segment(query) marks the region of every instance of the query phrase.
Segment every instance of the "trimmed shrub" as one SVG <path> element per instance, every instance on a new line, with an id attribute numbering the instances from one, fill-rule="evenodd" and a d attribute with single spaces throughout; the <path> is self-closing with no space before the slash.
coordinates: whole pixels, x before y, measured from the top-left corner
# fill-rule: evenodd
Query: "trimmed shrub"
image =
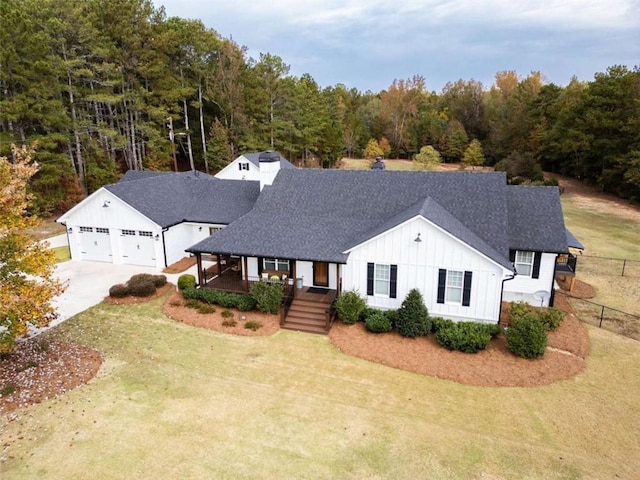
<path id="1" fill-rule="evenodd" d="M 182 274 L 178 279 L 178 287 L 181 291 L 186 289 L 187 288 L 194 288 L 196 284 L 196 279 L 194 275 L 190 274 Z"/>
<path id="2" fill-rule="evenodd" d="M 388 332 L 392 330 L 392 326 L 390 321 L 388 317 L 381 311 L 370 314 L 367 318 L 365 322 L 365 326 L 367 330 L 373 333 L 384 333 Z"/>
<path id="3" fill-rule="evenodd" d="M 167 277 L 164 275 L 153 275 L 152 281 L 156 287 L 156 288 L 160 288 L 167 284 Z"/>
<path id="4" fill-rule="evenodd" d="M 128 286 L 124 284 L 117 284 L 112 286 L 109 290 L 109 296 L 115 298 L 122 298 L 128 296 L 130 292 Z"/>
<path id="5" fill-rule="evenodd" d="M 138 297 L 147 297 L 153 295 L 156 291 L 156 287 L 152 281 L 146 280 L 142 280 L 134 282 L 128 281 L 128 287 L 130 295 Z"/>
<path id="6" fill-rule="evenodd" d="M 515 302 L 511 301 L 509 305 L 508 322 L 510 324 L 516 321 L 521 318 L 524 318 L 528 316 L 532 313 L 532 309 L 527 303 L 523 301 Z"/>
<path id="7" fill-rule="evenodd" d="M 557 329 L 560 325 L 564 318 L 564 313 L 561 311 L 553 307 L 543 309 L 538 310 L 538 318 L 545 327 L 547 331 L 551 331 Z"/>
<path id="8" fill-rule="evenodd" d="M 202 304 L 199 300 L 192 298 L 190 298 L 185 300 L 185 305 L 187 308 L 198 309 L 199 309 Z"/>
<path id="9" fill-rule="evenodd" d="M 443 318 L 444 317 L 431 317 L 432 325 L 431 329 L 435 334 L 443 328 L 451 326 L 455 324 L 452 320 Z"/>
<path id="10" fill-rule="evenodd" d="M 482 350 L 486 349 L 492 337 L 491 333 L 492 329 L 492 325 L 487 325 L 476 322 L 463 322 L 446 324 L 443 322 L 436 333 L 435 337 L 438 343 L 449 350 L 457 350 L 466 353 L 476 353 Z"/>
<path id="11" fill-rule="evenodd" d="M 211 305 L 204 303 L 200 303 L 200 304 L 197 308 L 198 313 L 203 314 L 210 314 L 215 313 L 216 309 Z"/>
<path id="12" fill-rule="evenodd" d="M 426 335 L 431 331 L 431 322 L 429 318 L 427 308 L 424 304 L 423 298 L 420 292 L 416 289 L 412 289 L 407 295 L 398 311 L 396 329 L 403 336 L 413 338 Z"/>
<path id="13" fill-rule="evenodd" d="M 495 324 L 483 324 L 483 326 L 486 330 L 491 336 L 493 338 L 494 338 L 502 332 L 502 327 L 497 323 Z"/>
<path id="14" fill-rule="evenodd" d="M 379 309 L 369 307 L 365 307 L 359 315 L 358 320 L 364 322 L 366 322 L 367 318 L 372 315 L 381 312 L 381 310 Z"/>
<path id="15" fill-rule="evenodd" d="M 236 308 L 241 311 L 250 311 L 256 309 L 256 300 L 249 294 L 240 294 L 242 295 L 237 295 Z"/>
<path id="16" fill-rule="evenodd" d="M 237 321 L 234 319 L 226 319 L 221 322 L 221 324 L 222 326 L 227 327 L 234 327 L 237 325 Z"/>
<path id="17" fill-rule="evenodd" d="M 221 316 L 226 319 L 235 317 L 234 316 L 234 313 L 229 310 L 224 310 L 221 312 Z"/>
<path id="18" fill-rule="evenodd" d="M 393 329 L 397 328 L 396 327 L 398 314 L 398 311 L 394 309 L 390 309 L 392 310 L 387 310 L 383 312 L 389 321 L 392 328 Z"/>
<path id="19" fill-rule="evenodd" d="M 256 303 L 258 309 L 262 312 L 274 314 L 278 313 L 283 299 L 283 289 L 282 285 L 276 283 L 262 282 L 257 282 L 252 285 L 250 292 Z"/>
<path id="20" fill-rule="evenodd" d="M 366 307 L 366 300 L 359 295 L 357 291 L 348 291 L 340 294 L 337 298 L 335 303 L 335 307 L 339 317 L 345 324 L 355 324 Z"/>
<path id="21" fill-rule="evenodd" d="M 547 331 L 543 323 L 531 312 L 529 315 L 519 318 L 514 322 L 510 321 L 510 325 L 505 331 L 506 343 L 508 348 L 514 355 L 525 358 L 535 358 L 543 356 L 547 345 Z"/>
<path id="22" fill-rule="evenodd" d="M 149 282 L 153 282 L 154 280 L 155 275 L 150 274 L 146 273 L 142 273 L 140 274 L 136 274 L 130 277 L 127 283 L 130 284 Z"/>

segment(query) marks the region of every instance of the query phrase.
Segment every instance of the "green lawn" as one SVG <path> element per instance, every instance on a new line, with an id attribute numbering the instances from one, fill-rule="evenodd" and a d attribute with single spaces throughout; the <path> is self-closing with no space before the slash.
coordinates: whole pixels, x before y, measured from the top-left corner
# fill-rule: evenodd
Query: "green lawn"
<path id="1" fill-rule="evenodd" d="M 63 246 L 59 247 L 56 247 L 52 249 L 55 255 L 56 261 L 56 263 L 59 263 L 70 260 L 70 251 L 69 246 Z"/>
<path id="2" fill-rule="evenodd" d="M 371 160 L 365 159 L 360 159 L 342 158 L 339 168 L 351 170 L 365 170 L 370 169 Z M 391 170 L 410 171 L 415 169 L 412 161 L 404 160 L 386 159 L 385 162 L 386 169 Z"/>
<path id="3" fill-rule="evenodd" d="M 342 354 L 331 345 L 327 337 L 283 331 L 271 337 L 237 337 L 204 330 L 171 321 L 161 313 L 159 299 L 146 305 L 124 306 L 99 305 L 71 319 L 47 334 L 52 337 L 72 340 L 95 347 L 104 353 L 104 364 L 98 376 L 87 385 L 19 412 L 17 418 L 0 418 L 0 433 L 4 449 L 0 454 L 3 480 L 19 479 L 102 478 L 196 479 L 207 478 L 403 479 L 528 478 L 633 478 L 640 469 L 640 447 L 637 427 L 640 423 L 637 393 L 640 389 L 640 343 L 597 329 L 590 329 L 592 348 L 586 371 L 569 380 L 538 388 L 489 388 L 473 387 L 392 369 Z"/>

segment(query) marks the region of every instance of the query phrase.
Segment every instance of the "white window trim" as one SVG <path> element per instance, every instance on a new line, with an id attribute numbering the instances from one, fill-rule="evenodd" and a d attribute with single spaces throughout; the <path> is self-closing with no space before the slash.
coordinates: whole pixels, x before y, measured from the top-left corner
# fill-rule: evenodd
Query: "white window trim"
<path id="1" fill-rule="evenodd" d="M 464 271 L 452 270 L 446 270 L 445 293 L 445 304 L 456 305 L 462 305 L 463 298 L 464 278 Z M 459 274 L 460 281 L 459 285 L 450 285 L 451 273 L 455 273 Z M 459 291 L 459 300 L 449 300 L 449 293 L 454 290 Z"/>
<path id="2" fill-rule="evenodd" d="M 528 251 L 520 251 L 516 251 L 514 265 L 516 269 L 518 276 L 527 277 L 532 277 L 533 272 L 533 268 L 535 256 L 534 252 Z M 521 272 L 519 268 L 518 269 L 519 265 L 526 266 L 530 269 L 528 273 Z M 523 261 L 522 256 L 526 255 L 524 254 L 530 255 L 530 261 Z"/>
<path id="3" fill-rule="evenodd" d="M 290 272 L 290 261 L 286 259 L 270 258 L 264 257 L 262 266 L 263 270 L 283 272 Z M 266 263 L 268 262 L 274 264 L 275 269 L 267 268 Z M 286 270 L 282 270 L 278 267 L 286 265 Z"/>
<path id="4" fill-rule="evenodd" d="M 391 272 L 391 264 L 374 264 L 374 273 L 373 277 L 374 285 L 374 296 L 386 298 L 390 298 Z M 378 282 L 386 282 L 386 293 L 378 292 L 378 291 Z M 379 267 L 386 267 L 386 278 L 381 278 L 377 275 L 383 270 Z"/>

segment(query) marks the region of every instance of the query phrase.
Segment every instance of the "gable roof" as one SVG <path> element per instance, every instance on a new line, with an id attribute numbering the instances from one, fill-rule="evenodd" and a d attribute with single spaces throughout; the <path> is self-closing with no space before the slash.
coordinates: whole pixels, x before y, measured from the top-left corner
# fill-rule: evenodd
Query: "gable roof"
<path id="1" fill-rule="evenodd" d="M 584 250 L 584 247 L 582 243 L 567 229 L 566 230 L 567 242 L 567 246 L 570 248 L 576 248 L 574 249 Z"/>
<path id="2" fill-rule="evenodd" d="M 268 151 L 261 151 L 259 152 L 253 152 L 240 155 L 248 160 L 257 167 L 259 167 L 259 159 L 260 155 Z M 276 152 L 280 157 L 280 169 L 293 169 L 297 168 L 286 159 L 283 155 L 276 151 Z"/>
<path id="3" fill-rule="evenodd" d="M 561 207 L 558 187 L 530 186 L 518 186 L 508 185 L 507 191 L 509 222 L 509 245 L 511 249 L 533 251 L 560 253 L 568 252 L 567 243 L 567 236 Z"/>
<path id="4" fill-rule="evenodd" d="M 501 264 L 510 266 L 508 259 L 509 242 L 506 188 L 506 178 L 503 172 L 482 173 L 476 172 L 445 172 L 359 171 L 308 169 L 280 170 L 272 186 L 264 189 L 253 210 L 223 230 L 189 248 L 191 252 L 214 252 L 253 256 L 263 256 L 344 263 L 348 256 L 348 249 L 366 239 L 415 214 L 420 214 L 471 244 L 480 251 Z"/>
<path id="5" fill-rule="evenodd" d="M 161 175 L 135 175 L 143 178 L 133 179 L 131 174 L 128 179 L 103 187 L 163 228 L 185 221 L 228 224 L 251 210 L 259 194 L 259 182 L 255 181 L 238 182 L 231 180 L 222 180 L 206 174 L 190 172 L 175 173 L 169 172 L 153 172 Z"/>

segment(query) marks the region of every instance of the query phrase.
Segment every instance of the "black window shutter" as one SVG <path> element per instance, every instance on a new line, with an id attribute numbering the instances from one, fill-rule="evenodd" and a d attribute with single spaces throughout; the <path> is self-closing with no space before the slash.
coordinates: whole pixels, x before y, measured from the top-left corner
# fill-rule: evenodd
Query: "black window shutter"
<path id="1" fill-rule="evenodd" d="M 466 271 L 464 272 L 463 295 L 462 302 L 462 306 L 470 306 L 470 299 L 472 279 L 472 271 Z"/>
<path id="2" fill-rule="evenodd" d="M 542 253 L 540 252 L 535 252 L 534 255 L 534 261 L 533 265 L 532 278 L 536 279 L 539 278 L 540 266 Z"/>
<path id="3" fill-rule="evenodd" d="M 439 269 L 438 280 L 437 303 L 443 304 L 445 299 L 446 277 L 446 269 Z"/>
<path id="4" fill-rule="evenodd" d="M 258 276 L 261 276 L 263 268 L 263 257 L 259 257 L 257 258 L 258 264 Z"/>
<path id="5" fill-rule="evenodd" d="M 397 265 L 391 265 L 390 268 L 390 298 L 396 298 L 397 294 Z"/>
<path id="6" fill-rule="evenodd" d="M 516 250 L 509 250 L 509 259 L 511 262 L 515 262 L 516 252 Z"/>
<path id="7" fill-rule="evenodd" d="M 367 295 L 373 295 L 374 293 L 374 263 L 368 263 L 367 266 Z"/>
<path id="8" fill-rule="evenodd" d="M 242 163 L 240 162 L 238 163 L 239 169 L 240 170 L 242 170 Z"/>

